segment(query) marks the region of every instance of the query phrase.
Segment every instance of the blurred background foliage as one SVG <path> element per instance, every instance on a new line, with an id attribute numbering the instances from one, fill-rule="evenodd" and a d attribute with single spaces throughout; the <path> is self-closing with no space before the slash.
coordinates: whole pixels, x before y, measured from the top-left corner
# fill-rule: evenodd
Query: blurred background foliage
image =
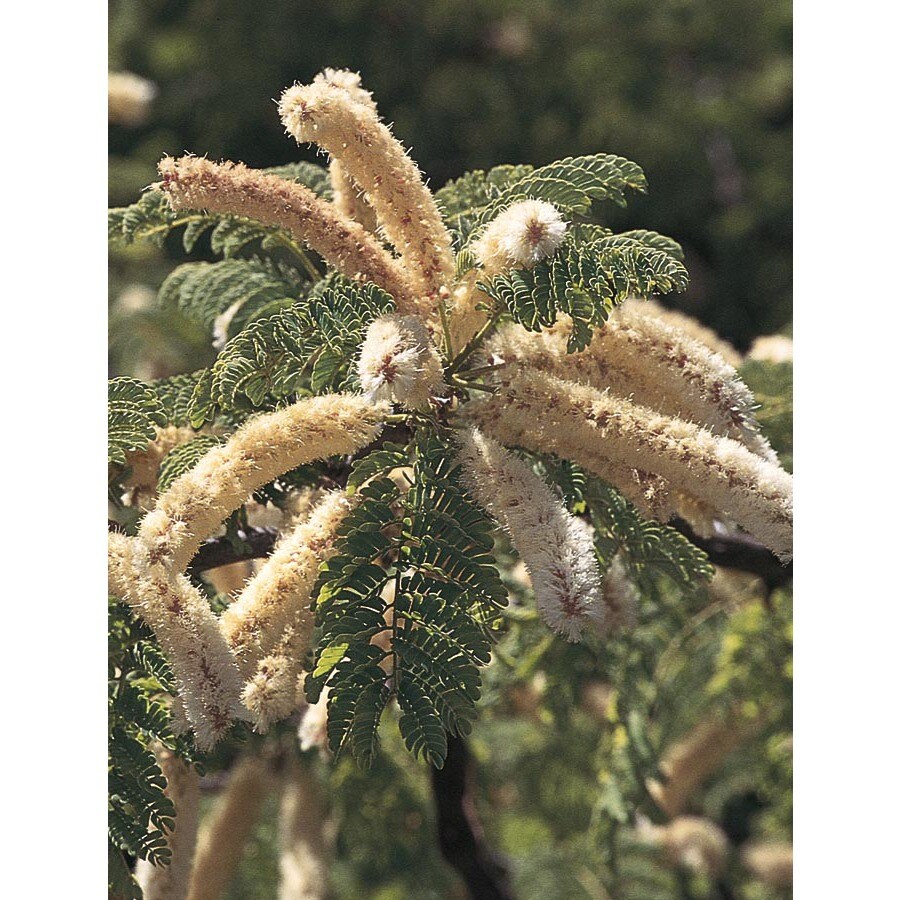
<path id="1" fill-rule="evenodd" d="M 609 215 L 615 228 L 652 227 L 683 242 L 693 283 L 674 302 L 745 351 L 757 336 L 790 329 L 791 305 L 791 8 L 789 0 L 360 0 L 246 3 L 242 0 L 110 0 L 109 70 L 134 72 L 154 82 L 158 91 L 144 122 L 110 125 L 109 205 L 127 205 L 153 180 L 160 156 L 190 151 L 264 167 L 314 157 L 284 136 L 273 103 L 284 87 L 330 66 L 360 70 L 380 109 L 436 187 L 470 169 L 604 151 L 632 158 L 646 170 L 651 191 Z M 488 841 L 510 864 L 516 896 L 525 900 L 696 898 L 771 900 L 790 897 L 790 888 L 753 875 L 741 850 L 754 842 L 788 842 L 791 830 L 790 595 L 720 570 L 710 587 L 690 596 L 662 587 L 653 602 L 643 604 L 638 625 L 602 652 L 552 641 L 527 616 L 509 628 L 487 673 L 484 708 L 469 744 L 477 775 L 476 798 Z M 463 885 L 439 855 L 428 770 L 402 751 L 396 725 L 386 721 L 382 751 L 366 774 L 350 760 L 315 762 L 326 791 L 334 851 L 329 871 L 331 897 L 382 900 L 465 898 Z M 215 354 L 205 330 L 156 304 L 155 290 L 183 253 L 142 243 L 113 252 L 110 262 L 110 373 L 155 378 L 208 365 Z M 647 790 L 647 777 L 673 745 L 711 717 L 758 723 L 693 793 L 682 811 L 715 822 L 728 837 L 727 854 L 713 867 L 688 865 L 639 833 L 665 820 Z M 231 886 L 229 900 L 267 900 L 277 895 L 276 800 L 270 797 Z M 791 363 L 745 365 L 745 375 L 763 404 L 759 419 L 789 467 Z M 222 782 L 211 781 L 204 803 L 208 810 Z"/>
<path id="2" fill-rule="evenodd" d="M 268 167 L 301 158 L 305 153 L 283 134 L 272 100 L 292 81 L 307 81 L 325 65 L 359 70 L 382 112 L 436 187 L 470 169 L 519 162 L 541 164 L 569 155 L 610 151 L 637 161 L 649 175 L 650 191 L 610 218 L 617 229 L 648 224 L 684 244 L 693 285 L 677 302 L 744 351 L 755 336 L 780 330 L 791 318 L 791 3 L 787 0 L 363 0 L 247 3 L 243 0 L 111 0 L 109 69 L 133 71 L 159 87 L 149 118 L 139 127 L 112 126 L 110 136 L 110 205 L 126 205 L 155 177 L 155 164 L 164 153 L 194 152 Z"/>

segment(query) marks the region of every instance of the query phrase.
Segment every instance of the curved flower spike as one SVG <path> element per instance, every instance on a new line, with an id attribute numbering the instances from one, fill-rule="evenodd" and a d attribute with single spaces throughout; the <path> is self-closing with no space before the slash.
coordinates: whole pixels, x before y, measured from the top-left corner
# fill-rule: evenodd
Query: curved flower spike
<path id="1" fill-rule="evenodd" d="M 706 426 L 713 432 L 742 442 L 751 450 L 770 462 L 777 463 L 777 458 L 768 442 L 759 432 L 753 412 L 755 400 L 735 369 L 716 353 L 697 340 L 673 327 L 644 308 L 645 301 L 634 299 L 618 307 L 584 351 L 567 354 L 565 327 L 560 327 L 534 334 L 517 325 L 507 325 L 496 334 L 488 349 L 508 362 L 519 362 L 528 367 L 540 369 L 561 378 L 585 383 L 600 389 L 608 388 L 620 396 L 632 396 L 635 402 L 665 414 Z"/>
<path id="2" fill-rule="evenodd" d="M 536 452 L 552 452 L 577 463 L 605 478 L 610 478 L 602 464 L 604 458 L 623 465 L 634 465 L 665 479 L 676 490 L 695 497 L 734 520 L 782 558 L 791 557 L 793 509 L 791 476 L 774 464 L 758 456 L 734 440 L 717 436 L 697 425 L 664 415 L 586 385 L 561 380 L 538 370 L 512 372 L 502 380 L 500 391 L 487 400 L 471 405 L 470 419 L 505 443 L 519 445 Z"/>
<path id="3" fill-rule="evenodd" d="M 249 582 L 240 596 L 222 615 L 221 628 L 247 680 L 241 697 L 258 731 L 266 732 L 271 724 L 291 714 L 296 707 L 301 692 L 298 685 L 302 664 L 311 641 L 314 622 L 310 601 L 321 563 L 330 557 L 338 528 L 352 506 L 352 500 L 342 491 L 333 491 L 320 501 L 306 522 L 301 523 L 282 539 L 256 576 Z"/>
<path id="4" fill-rule="evenodd" d="M 159 497 L 156 508 L 144 518 L 131 555 L 133 578 L 128 598 L 155 633 L 174 670 L 185 711 L 201 747 L 211 747 L 237 716 L 245 716 L 240 700 L 243 680 L 234 656 L 207 602 L 181 573 L 204 539 L 257 488 L 296 466 L 328 456 L 354 452 L 378 436 L 388 404 L 373 404 L 356 395 L 328 395 L 304 399 L 284 409 L 248 420 L 224 445 L 212 449 L 195 467 L 180 477 Z"/>
<path id="5" fill-rule="evenodd" d="M 349 175 L 340 159 L 332 158 L 329 164 L 329 172 L 334 195 L 334 204 L 340 212 L 361 224 L 368 232 L 376 233 L 377 219 L 375 212 L 365 198 L 361 189 Z M 370 108 L 377 114 L 377 107 L 370 92 L 362 87 L 360 74 L 351 71 L 326 68 L 314 78 L 314 82 L 331 84 L 348 92 L 352 99 Z"/>
<path id="6" fill-rule="evenodd" d="M 433 196 L 426 186 L 419 170 L 398 141 L 370 107 L 354 100 L 346 90 L 333 84 L 320 82 L 309 85 L 296 85 L 283 92 L 278 109 L 285 128 L 300 143 L 315 143 L 341 162 L 349 175 L 365 192 L 386 237 L 400 254 L 404 267 L 426 294 L 434 295 L 443 287 L 452 284 L 454 267 L 450 236 L 442 220 Z"/>
<path id="7" fill-rule="evenodd" d="M 297 240 L 311 246 L 333 268 L 346 276 L 375 282 L 393 296 L 400 310 L 414 311 L 417 307 L 417 287 L 398 263 L 362 225 L 348 218 L 333 205 L 319 198 L 307 187 L 239 164 L 227 162 L 218 164 L 202 158 L 186 156 L 179 159 L 165 158 L 159 164 L 161 186 L 174 210 L 197 209 L 250 218 L 266 225 L 284 227 Z"/>
<path id="8" fill-rule="evenodd" d="M 257 822 L 263 804 L 276 787 L 278 780 L 269 762 L 246 752 L 232 768 L 226 785 L 200 829 L 187 900 L 220 900 L 226 889 L 240 859 L 245 845 Z"/>

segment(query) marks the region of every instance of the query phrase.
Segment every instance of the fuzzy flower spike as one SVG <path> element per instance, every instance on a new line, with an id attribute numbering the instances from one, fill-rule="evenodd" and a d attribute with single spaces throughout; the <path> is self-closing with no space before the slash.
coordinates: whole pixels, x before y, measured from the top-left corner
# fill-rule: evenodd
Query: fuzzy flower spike
<path id="1" fill-rule="evenodd" d="M 362 225 L 367 231 L 375 233 L 377 226 L 377 217 L 374 210 L 366 200 L 362 190 L 350 176 L 339 159 L 333 158 L 329 165 L 329 173 L 334 195 L 334 204 L 341 212 Z M 360 73 L 340 69 L 326 68 L 314 78 L 314 82 L 330 84 L 345 90 L 353 100 L 377 112 L 377 107 L 370 92 L 362 88 Z"/>
<path id="2" fill-rule="evenodd" d="M 589 526 L 569 513 L 547 485 L 527 464 L 475 429 L 464 432 L 460 455 L 464 482 L 475 498 L 508 532 L 531 578 L 539 613 L 548 626 L 571 642 L 578 641 L 586 627 L 603 623 L 604 611 L 600 574 Z"/>
<path id="3" fill-rule="evenodd" d="M 225 732 L 235 717 L 246 715 L 240 703 L 242 679 L 237 660 L 206 600 L 182 573 L 202 542 L 259 487 L 298 465 L 332 455 L 354 452 L 378 436 L 388 405 L 374 404 L 357 395 L 340 394 L 309 397 L 281 410 L 247 420 L 224 445 L 212 449 L 197 465 L 180 477 L 159 498 L 155 509 L 144 518 L 129 559 L 118 541 L 111 573 L 114 582 L 132 574 L 129 599 L 157 636 L 175 672 L 181 698 L 200 747 L 209 749 Z"/>
<path id="4" fill-rule="evenodd" d="M 296 85 L 284 91 L 279 104 L 279 111 L 286 130 L 300 143 L 315 143 L 341 162 L 347 173 L 365 192 L 367 201 L 375 211 L 383 233 L 400 254 L 403 266 L 426 295 L 434 295 L 453 282 L 454 266 L 450 235 L 443 221 L 433 196 L 426 186 L 420 172 L 403 147 L 369 105 L 359 102 L 344 88 L 332 83 L 319 82 L 309 85 Z"/>
<path id="5" fill-rule="evenodd" d="M 603 461 L 636 466 L 667 481 L 672 487 L 694 497 L 737 522 L 783 559 L 791 558 L 793 513 L 792 478 L 778 466 L 748 450 L 744 445 L 677 418 L 664 416 L 647 408 L 589 386 L 559 379 L 540 371 L 522 370 L 503 376 L 499 391 L 486 401 L 471 405 L 470 420 L 509 446 L 521 446 L 535 452 L 554 452 L 621 486 L 618 476 L 610 478 Z"/>
<path id="6" fill-rule="evenodd" d="M 323 200 L 305 186 L 231 162 L 217 164 L 203 158 L 186 156 L 179 159 L 165 158 L 159 163 L 162 189 L 174 210 L 205 210 L 222 214 L 246 217 L 265 224 L 285 228 L 297 240 L 308 245 L 336 270 L 349 277 L 375 282 L 394 297 L 400 310 L 416 309 L 417 288 L 398 263 L 359 222 L 351 220 L 334 205 Z"/>

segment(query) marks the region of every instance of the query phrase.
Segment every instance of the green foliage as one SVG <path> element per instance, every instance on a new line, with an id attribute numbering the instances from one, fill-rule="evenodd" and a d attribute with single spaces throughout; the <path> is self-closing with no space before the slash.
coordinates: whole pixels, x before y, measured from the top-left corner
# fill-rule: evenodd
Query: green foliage
<path id="1" fill-rule="evenodd" d="M 295 248 L 298 254 L 305 257 L 284 229 L 265 226 L 245 218 L 185 211 L 174 212 L 162 191 L 153 189 L 145 192 L 137 202 L 127 207 L 110 209 L 108 215 L 108 239 L 113 244 L 129 245 L 137 241 L 150 241 L 162 247 L 170 233 L 183 227 L 182 242 L 185 252 L 191 252 L 202 236 L 207 235 L 213 253 L 229 258 L 237 255 L 259 242 L 259 248 L 264 251 L 284 246 Z M 330 195 L 330 184 L 326 170 L 308 163 L 299 163 L 291 166 L 276 167 L 265 171 L 305 185 L 326 198 Z"/>
<path id="2" fill-rule="evenodd" d="M 158 493 L 167 490 L 174 480 L 195 466 L 200 459 L 213 447 L 220 445 L 224 439 L 211 435 L 199 435 L 172 449 L 163 459 L 160 465 L 157 487 Z"/>
<path id="3" fill-rule="evenodd" d="M 313 672 L 305 683 L 310 702 L 317 700 L 326 684 L 329 688 L 328 731 L 330 745 L 336 754 L 348 748 L 363 766 L 370 765 L 375 751 L 378 722 L 389 699 L 395 695 L 401 712 L 399 727 L 407 748 L 440 768 L 447 753 L 446 732 L 469 734 L 480 694 L 478 667 L 490 661 L 490 627 L 507 596 L 492 561 L 492 524 L 459 486 L 458 467 L 447 444 L 433 437 L 416 442 L 411 488 L 405 493 L 386 475 L 366 467 L 367 482 L 358 488 L 359 502 L 339 529 L 336 554 L 324 565 L 314 609 L 322 631 Z M 393 450 L 380 458 L 386 473 L 398 462 Z M 379 634 L 388 639 L 389 649 L 373 641 Z M 393 597 L 383 596 L 389 583 L 393 583 Z"/>
<path id="4" fill-rule="evenodd" d="M 274 408 L 276 403 L 304 394 L 343 389 L 353 385 L 352 360 L 366 327 L 374 318 L 393 310 L 393 299 L 373 283 L 357 283 L 341 276 L 330 276 L 315 286 L 308 296 L 276 312 L 263 315 L 253 321 L 227 343 L 210 370 L 199 376 L 191 403 L 190 421 L 196 428 L 213 417 L 217 410 L 249 412 L 253 408 Z"/>
<path id="5" fill-rule="evenodd" d="M 648 297 L 652 294 L 685 290 L 688 280 L 687 271 L 677 257 L 658 246 L 668 240 L 651 233 L 645 233 L 650 236 L 642 240 L 628 235 L 607 236 L 594 240 L 567 239 L 554 256 L 528 269 L 518 269 L 497 275 L 482 287 L 489 296 L 503 305 L 515 320 L 531 331 L 538 331 L 555 323 L 559 314 L 564 313 L 572 317 L 573 325 L 567 345 L 569 352 L 580 351 L 589 344 L 595 328 L 602 326 L 615 306 L 631 296 Z"/>
<path id="6" fill-rule="evenodd" d="M 190 406 L 192 397 L 198 381 L 203 374 L 202 370 L 197 372 L 175 375 L 168 378 L 160 379 L 153 383 L 157 398 L 162 406 L 168 425 L 182 427 L 188 427 L 190 423 Z"/>
<path id="7" fill-rule="evenodd" d="M 564 212 L 586 216 L 590 213 L 592 201 L 610 200 L 621 206 L 626 206 L 625 189 L 646 191 L 646 178 L 638 165 L 621 157 L 607 154 L 594 154 L 580 157 L 569 157 L 539 168 L 510 184 L 494 204 L 498 207 L 520 199 L 531 198 L 550 202 Z"/>
<path id="8" fill-rule="evenodd" d="M 111 883 L 127 896 L 139 896 L 122 857 L 122 852 L 145 859 L 156 865 L 167 865 L 171 856 L 165 836 L 174 827 L 176 810 L 164 793 L 166 782 L 150 746 L 157 742 L 187 758 L 191 755 L 184 740 L 175 738 L 171 731 L 169 708 L 160 698 L 174 689 L 173 679 L 167 663 L 146 626 L 136 621 L 125 606 L 110 598 L 109 605 L 108 675 L 109 758 L 108 765 L 108 821 L 111 863 L 110 870 Z"/>
<path id="9" fill-rule="evenodd" d="M 621 206 L 625 205 L 625 188 L 644 191 L 647 182 L 639 166 L 623 158 L 607 154 L 594 154 L 576 158 L 570 157 L 537 169 L 530 166 L 498 166 L 486 173 L 479 171 L 468 173 L 438 191 L 436 196 L 444 211 L 458 249 L 464 249 L 484 226 L 507 206 L 519 200 L 532 199 L 550 202 L 568 216 L 590 216 L 593 201 L 610 200 Z"/>
<path id="10" fill-rule="evenodd" d="M 601 560 L 608 564 L 618 552 L 622 551 L 630 573 L 639 584 L 644 584 L 664 575 L 682 592 L 692 593 L 712 576 L 713 569 L 705 554 L 673 528 L 642 517 L 630 502 L 603 481 L 591 477 L 587 482 L 585 493 L 595 531 L 595 546 Z"/>
<path id="11" fill-rule="evenodd" d="M 217 319 L 225 313 L 229 318 L 220 339 L 223 341 L 237 333 L 256 317 L 288 305 L 305 292 L 303 280 L 296 271 L 263 260 L 253 259 L 226 259 L 217 263 L 197 262 L 184 264 L 173 270 L 163 283 L 159 292 L 159 301 L 163 306 L 172 305 L 207 331 L 212 333 Z"/>
<path id="12" fill-rule="evenodd" d="M 755 415 L 762 431 L 770 441 L 782 464 L 788 471 L 792 471 L 793 453 L 793 362 L 779 363 L 747 359 L 740 368 L 740 375 L 751 390 L 759 405 Z"/>
<path id="13" fill-rule="evenodd" d="M 153 387 L 131 378 L 115 378 L 108 383 L 108 462 L 125 465 L 126 453 L 144 449 L 155 436 L 157 426 L 166 425 L 166 415 Z"/>

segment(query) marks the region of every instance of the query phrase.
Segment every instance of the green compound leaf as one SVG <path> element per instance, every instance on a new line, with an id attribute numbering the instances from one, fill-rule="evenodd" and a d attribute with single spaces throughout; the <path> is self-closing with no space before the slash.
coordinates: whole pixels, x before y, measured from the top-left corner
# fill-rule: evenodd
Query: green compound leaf
<path id="1" fill-rule="evenodd" d="M 386 703 L 395 696 L 400 708 L 400 729 L 409 751 L 440 767 L 447 753 L 446 732 L 468 734 L 481 688 L 479 668 L 490 660 L 490 629 L 507 597 L 493 560 L 492 524 L 461 488 L 452 448 L 434 436 L 417 441 L 410 489 L 404 493 L 386 473 L 407 461 L 405 452 L 391 446 L 357 463 L 352 476 L 359 500 L 340 528 L 335 554 L 323 567 L 314 608 L 322 633 L 314 671 L 306 680 L 307 694 L 313 703 L 327 684 L 329 691 L 329 743 L 336 754 L 348 749 L 362 766 L 370 765 L 377 748 L 377 726 Z"/>
<path id="2" fill-rule="evenodd" d="M 108 462 L 126 464 L 126 453 L 142 450 L 155 438 L 157 427 L 166 425 L 166 415 L 153 387 L 134 378 L 116 378 L 108 382 Z"/>

